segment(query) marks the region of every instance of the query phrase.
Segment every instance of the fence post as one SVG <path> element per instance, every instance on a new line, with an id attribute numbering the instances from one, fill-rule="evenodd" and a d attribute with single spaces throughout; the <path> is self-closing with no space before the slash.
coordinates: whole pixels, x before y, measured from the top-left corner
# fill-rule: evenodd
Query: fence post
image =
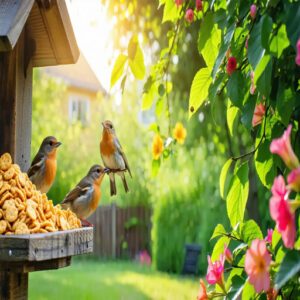
<path id="1" fill-rule="evenodd" d="M 112 231 L 112 256 L 115 260 L 116 256 L 116 224 L 116 210 L 117 208 L 115 203 L 113 202 L 111 205 L 112 210 L 111 211 L 111 217 L 112 227 L 111 225 Z"/>

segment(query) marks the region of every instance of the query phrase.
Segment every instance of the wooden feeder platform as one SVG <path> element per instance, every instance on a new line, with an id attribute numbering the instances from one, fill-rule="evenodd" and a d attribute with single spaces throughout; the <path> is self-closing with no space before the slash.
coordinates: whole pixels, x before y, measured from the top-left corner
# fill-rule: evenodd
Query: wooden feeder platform
<path id="1" fill-rule="evenodd" d="M 28 295 L 28 274 L 29 272 L 62 268 L 71 265 L 71 256 L 89 253 L 93 251 L 93 227 L 84 227 L 78 229 L 48 233 L 20 235 L 4 235 L 0 236 L 0 299 L 27 299 Z"/>

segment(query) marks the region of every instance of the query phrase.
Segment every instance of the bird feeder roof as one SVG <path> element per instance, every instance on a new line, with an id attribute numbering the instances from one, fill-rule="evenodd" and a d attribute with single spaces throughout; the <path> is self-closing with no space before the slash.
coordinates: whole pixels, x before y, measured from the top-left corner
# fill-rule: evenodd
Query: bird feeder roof
<path id="1" fill-rule="evenodd" d="M 0 52 L 11 51 L 13 50 L 23 30 L 25 31 L 26 35 L 35 42 L 35 51 L 32 59 L 33 63 L 33 67 L 37 67 L 64 64 L 71 64 L 76 62 L 79 56 L 79 50 L 75 38 L 65 1 L 63 0 L 0 0 Z"/>

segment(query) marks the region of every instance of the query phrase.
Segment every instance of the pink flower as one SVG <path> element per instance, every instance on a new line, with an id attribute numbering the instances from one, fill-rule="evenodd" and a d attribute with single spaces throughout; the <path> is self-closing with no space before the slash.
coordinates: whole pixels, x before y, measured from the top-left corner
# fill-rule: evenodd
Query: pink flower
<path id="1" fill-rule="evenodd" d="M 288 188 L 293 190 L 297 192 L 300 192 L 300 168 L 298 168 L 291 171 L 287 178 L 288 184 Z"/>
<path id="2" fill-rule="evenodd" d="M 177 6 L 178 7 L 183 4 L 183 1 L 185 0 L 175 0 L 175 2 Z"/>
<path id="3" fill-rule="evenodd" d="M 265 237 L 265 241 L 271 244 L 272 243 L 273 229 L 267 229 L 267 236 Z"/>
<path id="4" fill-rule="evenodd" d="M 202 11 L 203 7 L 202 0 L 196 0 L 196 10 L 198 11 Z"/>
<path id="5" fill-rule="evenodd" d="M 245 46 L 246 49 L 248 49 L 249 35 L 246 39 Z"/>
<path id="6" fill-rule="evenodd" d="M 200 287 L 199 292 L 197 298 L 197 300 L 207 300 L 209 299 L 207 293 L 205 284 L 203 280 L 201 278 L 200 281 Z"/>
<path id="7" fill-rule="evenodd" d="M 185 16 L 186 21 L 190 23 L 192 23 L 194 19 L 194 11 L 191 9 L 187 9 Z"/>
<path id="8" fill-rule="evenodd" d="M 252 120 L 252 126 L 254 127 L 260 124 L 262 121 L 266 111 L 266 108 L 264 104 L 260 103 L 261 104 L 256 105 L 254 112 L 254 114 Z"/>
<path id="9" fill-rule="evenodd" d="M 284 179 L 281 175 L 276 177 L 273 184 L 272 189 L 272 196 L 270 200 L 270 212 L 272 219 L 276 222 L 277 228 L 282 237 L 283 242 L 286 247 L 292 249 L 294 246 L 296 235 L 295 218 L 295 214 L 292 212 L 288 198 L 289 193 L 285 185 Z"/>
<path id="10" fill-rule="evenodd" d="M 228 60 L 226 70 L 229 75 L 230 75 L 235 71 L 237 66 L 237 62 L 235 57 L 229 57 Z"/>
<path id="11" fill-rule="evenodd" d="M 245 270 L 249 277 L 249 281 L 254 287 L 257 293 L 259 293 L 262 291 L 268 291 L 270 287 L 270 281 L 269 266 L 271 261 L 271 257 L 266 247 L 266 242 L 262 240 L 256 239 L 252 241 L 252 243 L 249 249 L 247 250 L 245 260 Z"/>
<path id="12" fill-rule="evenodd" d="M 145 250 L 144 250 L 140 252 L 139 257 L 139 262 L 142 264 L 151 265 L 151 258 L 147 251 Z"/>
<path id="13" fill-rule="evenodd" d="M 222 287 L 224 286 L 223 277 L 224 269 L 225 257 L 222 253 L 220 256 L 220 259 L 215 261 L 216 262 L 212 263 L 211 258 L 212 257 L 208 256 L 208 267 L 207 272 L 206 279 L 209 284 L 217 284 L 221 286 Z"/>
<path id="14" fill-rule="evenodd" d="M 224 250 L 225 257 L 227 261 L 228 262 L 231 264 L 233 261 L 233 257 L 232 253 L 226 244 L 225 243 Z"/>
<path id="15" fill-rule="evenodd" d="M 257 8 L 255 4 L 252 4 L 250 8 L 250 15 L 252 19 L 255 19 L 257 11 Z"/>
<path id="16" fill-rule="evenodd" d="M 297 42 L 297 46 L 296 44 L 297 49 L 297 53 L 295 61 L 298 66 L 300 66 L 300 37 Z"/>
<path id="17" fill-rule="evenodd" d="M 292 128 L 292 125 L 289 125 L 283 134 L 282 137 L 273 140 L 270 146 L 270 151 L 273 153 L 278 154 L 289 168 L 292 169 L 299 167 L 299 162 L 293 150 L 291 145 L 290 136 Z"/>

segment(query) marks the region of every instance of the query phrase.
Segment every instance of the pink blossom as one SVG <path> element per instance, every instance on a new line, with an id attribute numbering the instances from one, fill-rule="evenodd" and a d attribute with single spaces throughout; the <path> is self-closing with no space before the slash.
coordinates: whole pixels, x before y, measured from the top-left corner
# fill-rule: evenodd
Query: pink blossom
<path id="1" fill-rule="evenodd" d="M 198 11 L 202 11 L 203 7 L 202 0 L 196 0 L 196 10 Z"/>
<path id="2" fill-rule="evenodd" d="M 245 46 L 246 49 L 248 49 L 249 35 L 246 39 Z"/>
<path id="3" fill-rule="evenodd" d="M 257 8 L 255 4 L 252 4 L 250 8 L 250 15 L 252 19 L 255 19 L 257 11 Z"/>
<path id="4" fill-rule="evenodd" d="M 296 44 L 297 49 L 297 53 L 295 61 L 298 66 L 300 66 L 300 37 L 297 42 L 297 46 Z"/>
<path id="5" fill-rule="evenodd" d="M 280 138 L 276 139 L 273 140 L 270 146 L 270 151 L 273 153 L 278 154 L 289 168 L 292 169 L 299 167 L 299 162 L 292 148 L 290 138 L 292 127 L 293 126 L 289 125 Z"/>
<path id="6" fill-rule="evenodd" d="M 183 4 L 184 0 L 175 0 L 175 2 L 177 6 L 178 7 Z"/>
<path id="7" fill-rule="evenodd" d="M 266 106 L 264 104 L 260 103 L 255 107 L 254 114 L 252 120 L 252 126 L 254 127 L 260 124 L 262 121 L 266 111 Z"/>
<path id="8" fill-rule="evenodd" d="M 207 300 L 209 299 L 207 293 L 205 284 L 203 280 L 201 278 L 200 281 L 200 287 L 199 292 L 197 298 L 197 300 Z"/>
<path id="9" fill-rule="evenodd" d="M 292 249 L 294 245 L 296 236 L 295 218 L 295 214 L 292 212 L 288 198 L 289 193 L 285 185 L 284 179 L 281 175 L 276 177 L 273 184 L 272 189 L 272 196 L 270 200 L 270 212 L 272 219 L 276 222 L 277 228 L 282 237 L 283 242 L 286 247 Z"/>
<path id="10" fill-rule="evenodd" d="M 273 229 L 267 229 L 267 236 L 265 237 L 265 241 L 271 244 L 272 243 Z"/>
<path id="11" fill-rule="evenodd" d="M 268 291 L 270 287 L 270 279 L 269 268 L 271 260 L 271 257 L 266 247 L 266 242 L 262 240 L 256 239 L 252 241 L 252 243 L 249 249 L 247 250 L 245 260 L 245 270 L 249 277 L 249 281 L 254 287 L 257 293 L 259 293 L 262 291 Z"/>
<path id="12" fill-rule="evenodd" d="M 226 244 L 225 244 L 224 248 L 224 252 L 226 260 L 227 261 L 230 263 L 234 262 L 233 261 L 233 257 L 232 253 Z"/>
<path id="13" fill-rule="evenodd" d="M 191 9 L 187 9 L 185 16 L 186 21 L 190 23 L 192 23 L 194 19 L 194 11 Z"/>
<path id="14" fill-rule="evenodd" d="M 220 259 L 215 261 L 216 262 L 212 263 L 211 258 L 212 257 L 208 256 L 208 267 L 207 272 L 206 279 L 209 284 L 219 284 L 222 288 L 224 284 L 223 277 L 224 269 L 225 257 L 222 253 L 220 256 Z"/>
<path id="15" fill-rule="evenodd" d="M 144 250 L 140 252 L 139 257 L 139 262 L 142 264 L 151 265 L 151 258 L 147 251 L 145 250 Z"/>
<path id="16" fill-rule="evenodd" d="M 291 171 L 287 178 L 288 184 L 288 188 L 293 190 L 297 192 L 300 192 L 300 168 L 298 168 Z"/>
<path id="17" fill-rule="evenodd" d="M 233 57 L 229 57 L 228 60 L 226 68 L 227 73 L 230 75 L 232 75 L 232 73 L 236 70 L 237 64 L 236 58 L 232 56 Z"/>

